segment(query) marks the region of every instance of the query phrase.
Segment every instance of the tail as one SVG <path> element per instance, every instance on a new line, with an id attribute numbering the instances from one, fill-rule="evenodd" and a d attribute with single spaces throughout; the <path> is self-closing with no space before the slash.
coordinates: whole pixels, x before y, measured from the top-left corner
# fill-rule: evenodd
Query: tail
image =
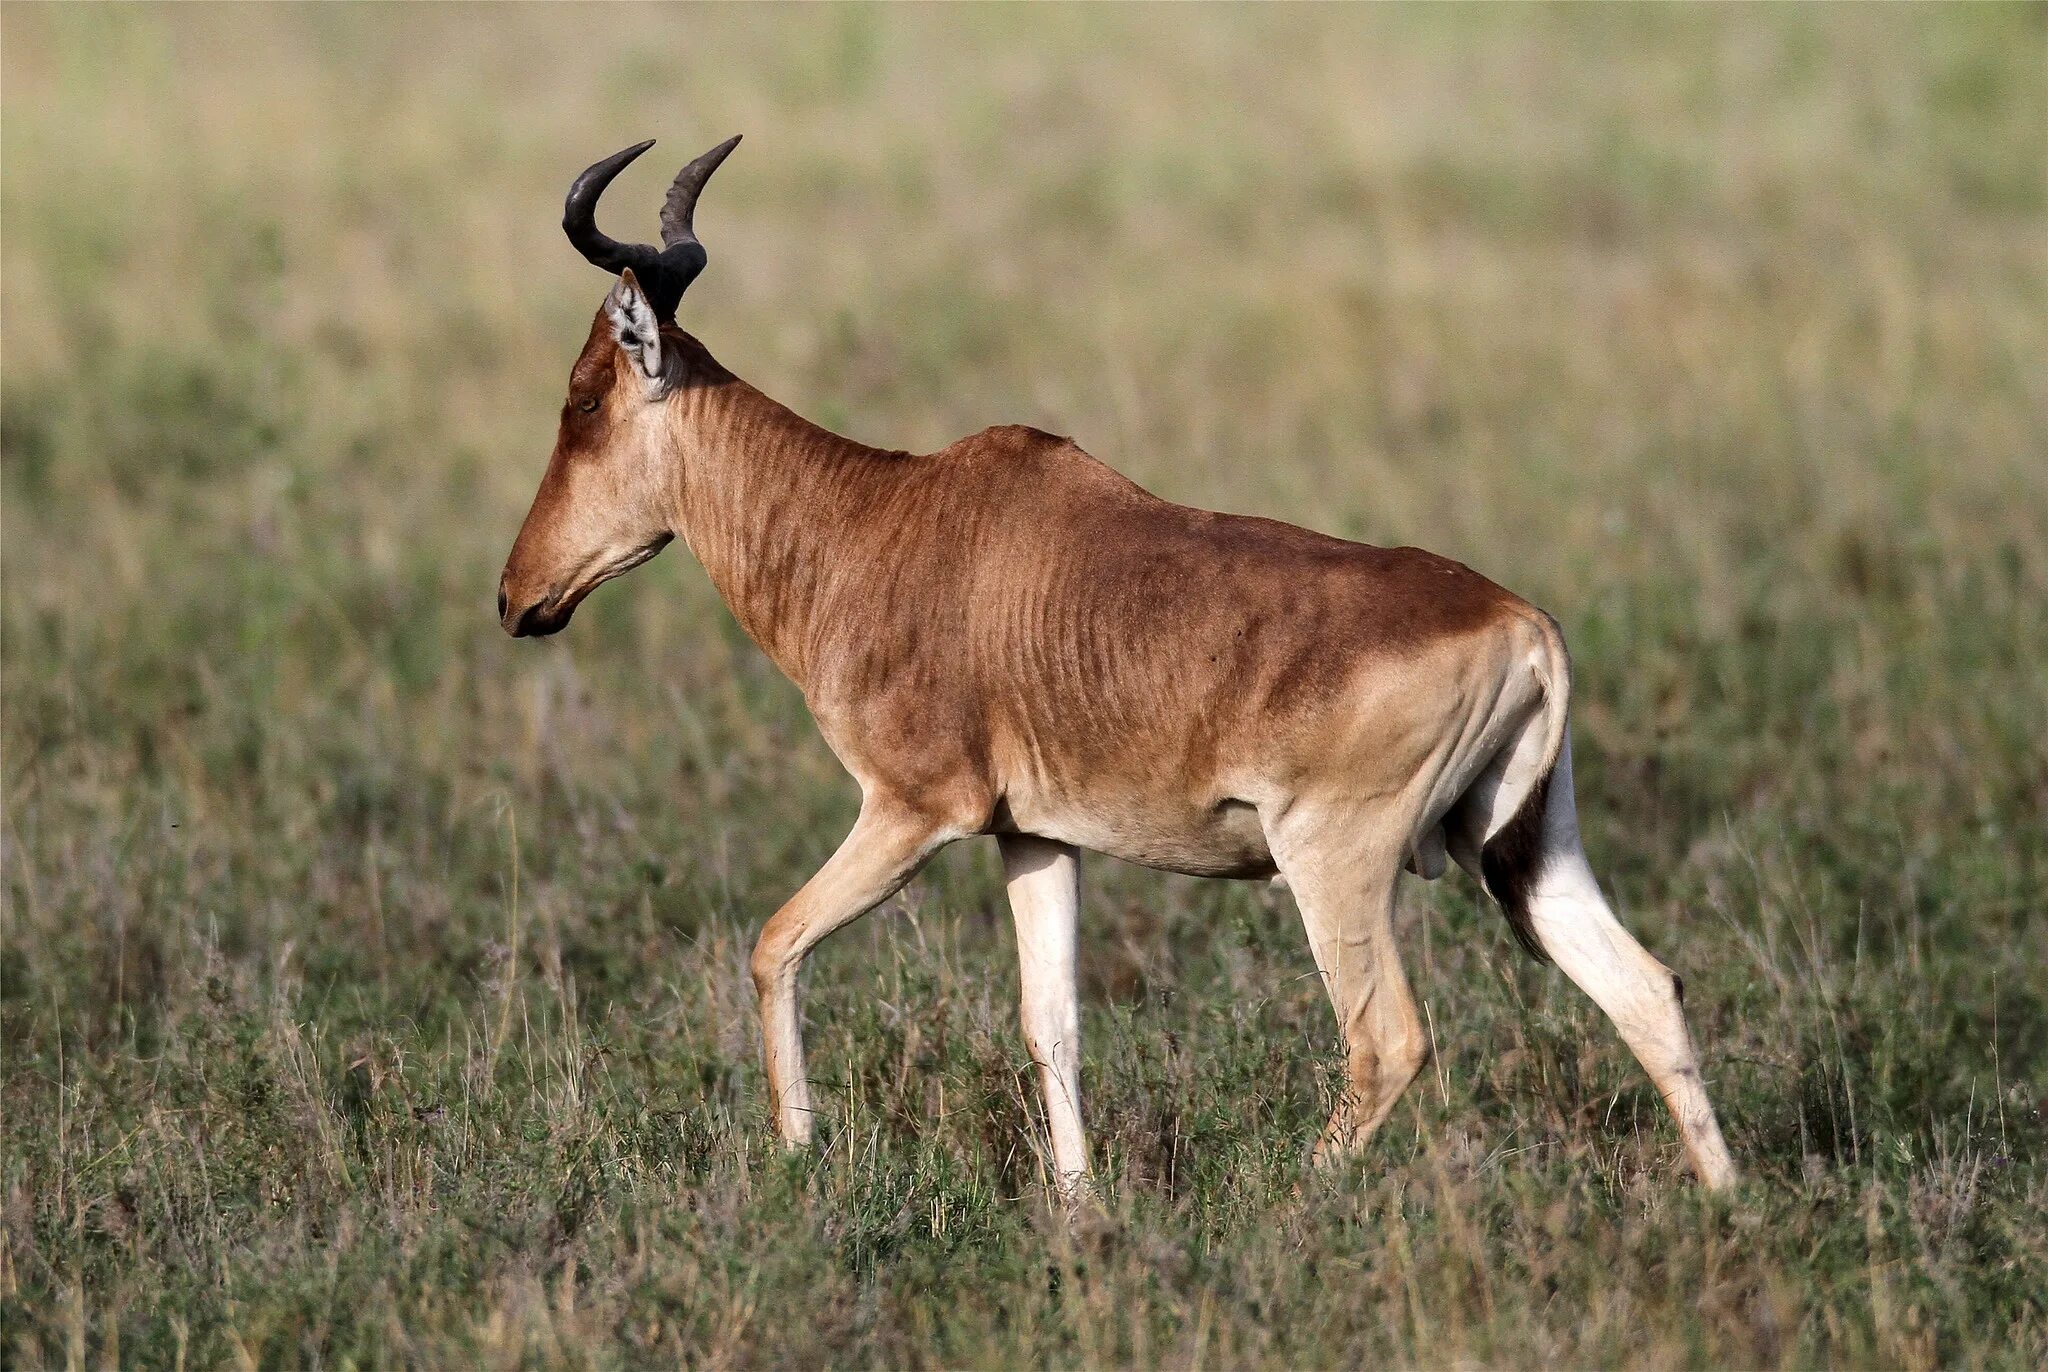
<path id="1" fill-rule="evenodd" d="M 1481 850 L 1481 867 L 1485 889 L 1500 904 L 1519 943 L 1530 956 L 1540 962 L 1552 961 L 1535 935 L 1528 902 L 1546 860 L 1545 827 L 1550 787 L 1565 741 L 1568 722 L 1570 666 L 1560 627 L 1549 614 L 1538 611 L 1544 642 L 1543 665 L 1537 673 L 1544 692 L 1542 749 L 1538 777 L 1508 821 L 1484 840 Z"/>

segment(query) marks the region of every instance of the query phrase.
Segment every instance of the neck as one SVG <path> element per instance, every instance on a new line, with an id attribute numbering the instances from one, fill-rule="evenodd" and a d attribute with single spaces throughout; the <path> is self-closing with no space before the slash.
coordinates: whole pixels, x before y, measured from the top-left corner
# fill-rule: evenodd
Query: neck
<path id="1" fill-rule="evenodd" d="M 670 333 L 681 354 L 683 377 L 669 404 L 677 474 L 673 528 L 697 557 L 742 628 L 801 687 L 806 685 L 816 630 L 857 502 L 847 498 L 856 484 L 873 476 L 876 462 L 902 456 L 863 446 L 807 421 L 726 370 L 693 338 Z"/>

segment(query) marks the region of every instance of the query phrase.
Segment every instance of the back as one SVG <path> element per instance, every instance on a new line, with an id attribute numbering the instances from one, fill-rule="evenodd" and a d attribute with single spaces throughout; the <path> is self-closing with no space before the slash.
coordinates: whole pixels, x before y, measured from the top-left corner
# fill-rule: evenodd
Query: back
<path id="1" fill-rule="evenodd" d="M 1324 717 L 1365 707 L 1376 663 L 1413 662 L 1434 644 L 1461 642 L 1514 614 L 1518 599 L 1461 564 L 1415 549 L 1385 549 L 1341 540 L 1273 520 L 1196 510 L 1159 499 L 1064 439 L 1020 426 L 987 430 L 935 454 L 903 461 L 901 498 L 886 503 L 894 537 L 918 528 L 917 552 L 896 557 L 890 572 L 899 644 L 870 640 L 856 654 L 866 662 L 930 663 L 935 643 L 949 649 L 944 681 L 918 680 L 927 749 L 950 754 L 964 739 L 999 795 L 1026 788 L 1163 794 L 1196 778 L 1228 791 L 1232 759 L 1258 754 L 1281 764 L 1291 739 L 1317 736 Z"/>

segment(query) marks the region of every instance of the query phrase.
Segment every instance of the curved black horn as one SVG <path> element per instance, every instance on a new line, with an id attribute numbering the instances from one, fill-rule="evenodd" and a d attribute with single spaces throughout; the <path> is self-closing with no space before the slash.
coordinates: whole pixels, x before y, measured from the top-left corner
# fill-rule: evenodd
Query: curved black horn
<path id="1" fill-rule="evenodd" d="M 695 201 L 709 175 L 740 140 L 737 135 L 685 166 L 670 190 L 662 214 L 664 248 L 617 242 L 596 228 L 594 212 L 598 200 L 615 175 L 654 144 L 652 139 L 625 149 L 589 167 L 573 182 L 565 202 L 563 227 L 570 240 L 587 261 L 617 275 L 631 268 L 660 319 L 671 319 L 683 293 L 704 267 L 708 256 L 694 234 L 692 223 Z"/>
<path id="2" fill-rule="evenodd" d="M 596 204 L 604 190 L 622 169 L 653 145 L 654 140 L 650 139 L 614 154 L 590 166 L 572 184 L 565 202 L 562 225 L 571 242 L 589 262 L 617 275 L 630 266 L 639 275 L 656 254 L 651 247 L 638 244 L 621 244 L 596 228 L 594 216 Z"/>
<path id="3" fill-rule="evenodd" d="M 668 248 L 699 243 L 693 227 L 694 210 L 703 185 L 741 140 L 741 135 L 735 135 L 692 161 L 679 172 L 667 195 L 661 217 L 663 242 Z"/>

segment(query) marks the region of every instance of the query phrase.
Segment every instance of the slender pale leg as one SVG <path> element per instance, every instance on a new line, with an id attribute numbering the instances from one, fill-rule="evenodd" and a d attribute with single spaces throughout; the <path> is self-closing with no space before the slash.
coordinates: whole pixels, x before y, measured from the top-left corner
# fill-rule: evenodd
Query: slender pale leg
<path id="1" fill-rule="evenodd" d="M 1018 940 L 1021 976 L 1021 1018 L 1027 1047 L 1039 1072 L 1059 1189 L 1064 1193 L 1074 1192 L 1089 1170 L 1079 1091 L 1080 1048 L 1076 969 L 1079 854 L 1073 846 L 1028 835 L 1001 835 L 999 841 Z"/>
<path id="2" fill-rule="evenodd" d="M 1313 1154 L 1324 1165 L 1356 1153 L 1366 1144 L 1425 1062 L 1428 1044 L 1393 937 L 1394 898 L 1403 854 L 1399 838 L 1381 844 L 1364 816 L 1289 816 L 1269 838 L 1276 861 L 1299 905 L 1316 963 L 1335 1011 L 1347 1061 L 1347 1085 Z"/>
<path id="3" fill-rule="evenodd" d="M 852 831 L 831 858 L 764 926 L 751 960 L 763 1030 L 766 1066 L 780 1136 L 792 1147 L 808 1143 L 812 1135 L 811 1094 L 805 1074 L 796 988 L 798 971 L 805 956 L 826 936 L 871 910 L 902 887 L 933 853 L 957 835 L 902 807 L 869 796 Z"/>
<path id="4" fill-rule="evenodd" d="M 1709 1189 L 1722 1189 L 1736 1181 L 1736 1173 L 1703 1084 L 1695 1051 L 1684 1019 L 1679 979 L 1636 941 L 1611 912 L 1582 850 L 1573 799 L 1570 752 L 1566 747 L 1550 785 L 1541 865 L 1528 906 L 1538 941 L 1563 972 L 1609 1016 L 1671 1110 L 1694 1172 Z"/>

